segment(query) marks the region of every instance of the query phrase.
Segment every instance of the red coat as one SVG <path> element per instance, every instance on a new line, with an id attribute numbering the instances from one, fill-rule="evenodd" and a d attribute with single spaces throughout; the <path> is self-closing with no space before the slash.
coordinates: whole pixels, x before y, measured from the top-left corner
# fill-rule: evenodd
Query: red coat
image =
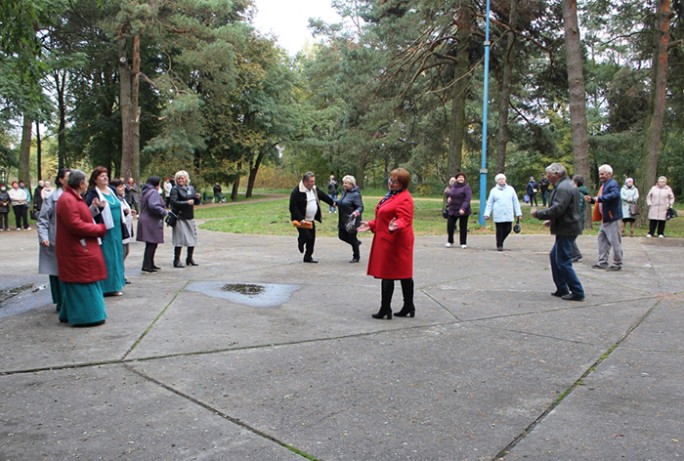
<path id="1" fill-rule="evenodd" d="M 57 203 L 57 214 L 56 251 L 60 281 L 71 283 L 90 283 L 105 279 L 108 275 L 102 253 L 97 237 L 103 237 L 106 233 L 106 228 L 104 224 L 97 224 L 93 222 L 93 218 L 88 207 L 82 197 L 71 188 L 65 185 L 64 192 Z"/>
<path id="2" fill-rule="evenodd" d="M 377 278 L 395 280 L 413 278 L 413 259 L 414 237 L 412 225 L 414 209 L 412 196 L 405 190 L 392 196 L 383 203 L 376 206 L 375 219 L 369 222 L 370 229 L 374 234 L 368 264 L 368 274 Z M 393 232 L 389 232 L 389 222 L 396 217 L 395 224 L 399 227 Z"/>

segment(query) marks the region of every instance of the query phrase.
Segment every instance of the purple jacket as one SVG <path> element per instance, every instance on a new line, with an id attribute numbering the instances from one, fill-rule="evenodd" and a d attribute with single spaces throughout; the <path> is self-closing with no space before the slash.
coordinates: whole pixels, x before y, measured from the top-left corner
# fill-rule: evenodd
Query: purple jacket
<path id="1" fill-rule="evenodd" d="M 467 182 L 461 185 L 457 184 L 450 186 L 446 192 L 446 197 L 452 199 L 448 206 L 448 214 L 451 216 L 459 216 L 459 210 L 462 209 L 465 211 L 465 215 L 471 215 L 471 203 L 472 193 L 471 188 Z"/>
<path id="2" fill-rule="evenodd" d="M 142 197 L 140 201 L 140 213 L 137 228 L 137 235 L 136 240 L 148 243 L 164 243 L 164 217 L 168 213 L 165 208 L 164 201 L 157 189 L 149 184 L 144 184 L 142 188 Z"/>

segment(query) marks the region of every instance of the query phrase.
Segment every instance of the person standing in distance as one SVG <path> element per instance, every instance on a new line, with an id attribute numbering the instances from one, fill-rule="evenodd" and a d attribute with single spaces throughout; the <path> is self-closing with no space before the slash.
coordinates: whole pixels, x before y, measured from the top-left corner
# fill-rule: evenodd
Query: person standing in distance
<path id="1" fill-rule="evenodd" d="M 552 295 L 569 301 L 582 301 L 585 297 L 584 289 L 575 272 L 572 265 L 573 245 L 577 237 L 581 232 L 581 218 L 579 208 L 579 191 L 570 180 L 564 166 L 558 163 L 553 163 L 546 168 L 546 176 L 554 187 L 549 198 L 549 207 L 542 210 L 532 209 L 531 214 L 535 218 L 549 221 L 551 234 L 555 235 L 555 242 L 549 254 L 553 280 L 557 290 Z"/>
<path id="2" fill-rule="evenodd" d="M 321 200 L 331 206 L 335 206 L 335 202 L 325 193 L 319 190 L 315 185 L 315 174 L 309 171 L 304 174 L 302 179 L 298 185 L 292 191 L 290 196 L 289 209 L 291 214 L 291 218 L 298 231 L 298 248 L 300 253 L 304 253 L 303 263 L 317 263 L 318 261 L 313 259 L 313 255 L 316 235 L 315 221 L 321 222 L 321 213 L 320 202 Z"/>

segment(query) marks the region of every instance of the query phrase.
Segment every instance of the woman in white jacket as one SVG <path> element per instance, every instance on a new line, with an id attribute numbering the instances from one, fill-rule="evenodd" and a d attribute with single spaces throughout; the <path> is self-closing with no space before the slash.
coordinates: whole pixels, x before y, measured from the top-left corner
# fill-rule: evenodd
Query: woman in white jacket
<path id="1" fill-rule="evenodd" d="M 667 184 L 667 179 L 664 175 L 658 178 L 656 184 L 650 190 L 647 196 L 647 204 L 649 208 L 648 216 L 649 220 L 649 232 L 647 235 L 649 238 L 653 236 L 657 228 L 659 238 L 663 238 L 667 216 L 668 209 L 674 204 L 675 198 L 671 188 Z"/>
<path id="2" fill-rule="evenodd" d="M 484 215 L 487 220 L 491 217 L 495 223 L 496 229 L 496 245 L 498 251 L 503 251 L 503 243 L 512 230 L 514 220 L 519 220 L 523 217 L 517 194 L 514 188 L 506 184 L 506 176 L 503 174 L 498 174 L 495 178 L 496 186 L 491 189 L 488 198 Z"/>

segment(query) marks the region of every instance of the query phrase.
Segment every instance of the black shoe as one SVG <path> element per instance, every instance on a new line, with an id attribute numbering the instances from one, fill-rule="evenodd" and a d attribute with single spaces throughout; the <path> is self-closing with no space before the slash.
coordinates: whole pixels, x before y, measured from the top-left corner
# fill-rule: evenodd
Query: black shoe
<path id="1" fill-rule="evenodd" d="M 560 297 L 564 300 L 573 301 L 582 301 L 586 298 L 582 295 L 580 295 L 576 293 L 571 292 L 562 296 Z"/>
<path id="2" fill-rule="evenodd" d="M 304 252 L 304 242 L 298 241 L 298 248 L 299 252 L 303 254 Z"/>
<path id="3" fill-rule="evenodd" d="M 302 261 L 305 263 L 318 263 L 318 261 L 313 259 L 306 259 Z"/>
<path id="4" fill-rule="evenodd" d="M 361 260 L 358 258 L 354 258 L 348 262 L 352 263 L 357 263 Z"/>
<path id="5" fill-rule="evenodd" d="M 608 269 L 609 266 L 608 265 L 594 264 L 593 266 L 592 264 L 592 268 L 597 269 Z"/>
<path id="6" fill-rule="evenodd" d="M 386 317 L 387 317 L 387 320 L 391 320 L 393 315 L 391 310 L 386 313 L 384 313 L 381 309 L 378 313 L 374 314 L 372 314 L 372 318 L 378 319 L 382 319 Z"/>
<path id="7" fill-rule="evenodd" d="M 577 262 L 582 259 L 583 256 L 581 255 L 577 256 L 576 256 L 572 258 L 572 262 Z"/>
<path id="8" fill-rule="evenodd" d="M 400 311 L 393 314 L 397 317 L 408 317 L 406 316 L 413 318 L 415 317 L 415 307 L 412 307 L 408 308 L 404 305 Z"/>
<path id="9" fill-rule="evenodd" d="M 152 265 L 152 270 L 153 268 L 156 272 L 157 271 L 161 270 L 161 267 L 155 266 L 157 265 Z"/>
<path id="10" fill-rule="evenodd" d="M 127 279 L 125 279 L 125 284 L 131 284 L 131 281 Z"/>
<path id="11" fill-rule="evenodd" d="M 187 259 L 186 260 L 186 265 L 189 266 L 197 266 L 200 264 L 197 264 L 194 260 L 194 259 L 189 258 Z"/>
<path id="12" fill-rule="evenodd" d="M 556 290 L 555 292 L 551 293 L 552 296 L 561 298 L 572 293 L 569 291 L 564 291 Z"/>
<path id="13" fill-rule="evenodd" d="M 503 246 L 497 246 L 497 251 L 503 251 Z"/>
<path id="14" fill-rule="evenodd" d="M 152 269 L 146 268 L 142 268 L 141 271 L 146 272 L 152 273 L 157 272 L 157 269 L 153 268 Z"/>
<path id="15" fill-rule="evenodd" d="M 620 266 L 611 266 L 607 269 L 610 271 L 621 271 L 622 267 Z"/>

